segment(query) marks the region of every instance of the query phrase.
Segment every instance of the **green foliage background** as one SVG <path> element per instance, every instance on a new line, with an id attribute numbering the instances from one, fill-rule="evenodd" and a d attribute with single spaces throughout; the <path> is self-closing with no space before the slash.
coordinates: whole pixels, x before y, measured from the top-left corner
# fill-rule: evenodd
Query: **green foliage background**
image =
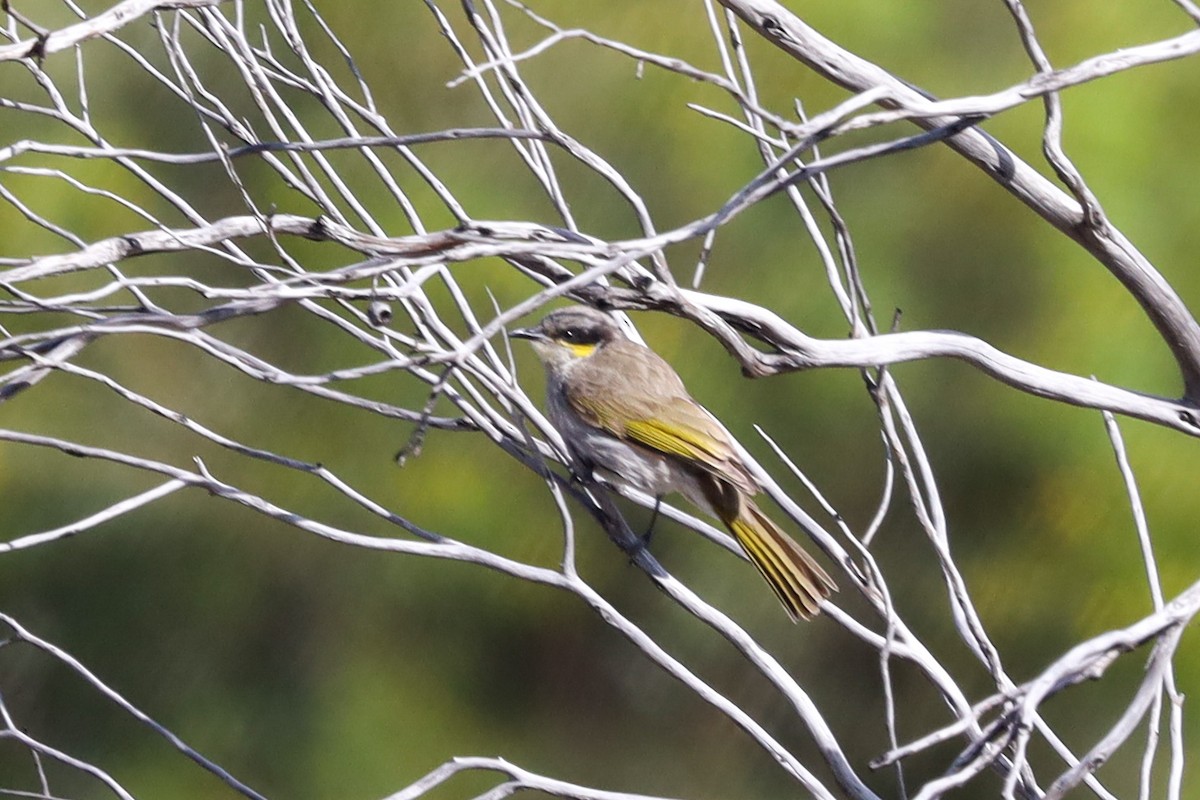
<path id="1" fill-rule="evenodd" d="M 359 551 L 331 544 L 207 496 L 182 493 L 82 536 L 0 558 L 0 608 L 67 650 L 202 752 L 272 798 L 384 797 L 455 754 L 498 755 L 535 771 L 602 788 L 698 798 L 795 796 L 795 788 L 764 751 L 655 667 L 576 599 L 467 565 Z M 928 362 L 895 368 L 939 476 L 956 555 L 1012 677 L 1025 679 L 1079 639 L 1131 622 L 1151 608 L 1128 505 L 1099 414 L 1020 395 L 960 363 Z M 903 329 L 956 328 L 1047 366 L 1170 397 L 1181 390 L 1168 353 L 1132 298 L 1086 254 L 949 151 L 936 147 L 849 167 L 830 176 L 876 309 L 884 325 L 901 308 Z M 421 455 L 400 470 L 390 460 L 412 431 L 406 425 L 250 381 L 182 346 L 147 337 L 118 337 L 92 345 L 79 360 L 234 438 L 323 465 L 425 528 L 549 566 L 560 556 L 559 521 L 540 481 L 474 435 L 432 432 Z M 761 169 L 747 138 L 684 107 L 689 101 L 732 110 L 717 90 L 648 68 L 640 79 L 630 59 L 572 39 L 521 65 L 524 75 L 560 126 L 611 161 L 646 200 L 661 230 L 711 212 Z M 1198 306 L 1200 63 L 1192 59 L 1145 68 L 1067 92 L 1066 147 L 1115 221 L 1194 308 Z M 770 466 L 776 464 L 751 425 L 763 424 L 858 530 L 875 512 L 884 467 L 875 416 L 857 373 L 831 370 L 747 382 L 717 344 L 678 319 L 635 315 L 649 342 L 679 369 L 697 396 Z M 876 658 L 825 618 L 793 629 L 750 569 L 678 528 L 662 524 L 653 547 L 665 564 L 766 642 L 812 694 L 858 765 L 887 749 Z M 817 0 L 789 6 L 828 37 L 939 96 L 992 92 L 1028 77 L 1030 68 L 1002 4 Z M 250 469 L 237 458 L 78 379 L 59 374 L 0 408 L 0 426 L 121 448 L 188 467 L 193 456 L 282 505 L 359 531 L 397 535 L 302 475 Z M 0 649 L 0 690 L 21 724 L 67 751 L 104 765 L 131 790 L 153 798 L 224 797 L 230 792 L 47 659 L 13 647 Z M 471 87 L 445 88 L 460 68 L 423 2 L 318 3 L 401 133 L 493 123 Z M 777 197 L 738 218 L 719 235 L 703 288 L 761 302 L 814 336 L 846 335 L 812 246 L 784 201 Z M 807 734 L 763 682 L 650 584 L 582 517 L 580 562 L 589 580 L 822 771 Z M 6 443 L 0 446 L 0 535 L 5 539 L 67 523 L 157 482 L 143 474 Z M 1197 442 L 1147 424 L 1122 421 L 1169 596 L 1196 580 Z M 175 152 L 207 149 L 194 121 L 108 47 L 85 45 L 91 103 L 115 144 Z M 535 8 L 555 21 L 718 70 L 701 4 L 543 0 Z M 878 541 L 899 605 L 977 697 L 990 688 L 950 626 L 936 563 L 901 498 Z M 1187 30 L 1187 20 L 1170 2 L 1107 3 L 1029 3 L 1046 51 L 1057 65 Z M 475 218 L 560 221 L 502 142 L 434 144 L 421 151 Z M 221 335 L 292 370 L 310 375 L 371 357 L 298 312 L 232 323 Z M 0 184 L 89 241 L 142 227 L 122 211 L 48 180 L 0 172 Z M 1101 682 L 1048 705 L 1047 717 L 1080 752 L 1113 723 L 1139 673 L 1135 654 Z M 765 106 L 785 111 L 797 97 L 817 113 L 846 95 L 749 35 Z M 580 228 L 599 237 L 634 237 L 635 221 L 607 186 L 562 158 Z M 244 212 L 217 165 L 162 170 L 212 218 Z M 930 689 L 903 666 L 897 670 L 901 737 L 914 737 L 948 719 Z M 482 315 L 490 289 L 504 306 L 529 295 L 533 286 L 500 262 L 458 267 Z M 1040 168 L 1041 105 L 1033 102 L 983 126 Z M 1 255 L 12 258 L 72 249 L 0 204 Z M 186 261 L 129 261 L 129 274 L 184 271 L 224 283 L 240 280 L 228 265 L 191 254 Z M 425 391 L 383 375 L 350 388 L 419 409 Z M 64 136 L 43 119 L 2 110 L 3 141 Z M 22 749 L 0 740 L 0 786 L 31 785 L 32 765 Z M 255 197 L 284 211 L 313 214 L 308 205 L 245 166 Z M 138 194 L 127 175 L 102 161 L 70 164 L 76 176 Z M 1136 746 L 1100 774 L 1123 797 L 1136 787 Z M 454 223 L 410 173 L 396 168 L 432 227 Z M 1186 636 L 1176 665 L 1185 695 L 1200 681 L 1200 650 Z M 3 96 L 38 97 L 19 64 L 2 63 Z M 56 769 L 61 796 L 102 796 L 96 785 Z M 668 252 L 675 274 L 688 281 L 698 246 L 691 243 Z M 467 797 L 489 784 L 480 776 L 456 779 L 434 797 Z M 533 44 L 542 32 L 513 12 L 508 33 L 517 46 Z M 913 780 L 939 771 L 950 748 L 913 762 Z M 517 353 L 529 392 L 539 393 L 541 378 L 530 352 Z M 327 264 L 328 245 L 288 242 L 300 257 Z M 121 36 L 152 52 L 156 33 L 137 24 Z M 65 53 L 46 66 L 69 83 L 75 65 Z M 311 107 L 314 134 L 339 134 Z M 385 217 L 394 236 L 409 233 L 398 211 Z M 46 9 L 42 24 L 67 25 L 71 16 Z M 1191 752 L 1200 738 L 1194 713 L 1185 731 Z M 225 67 L 211 53 L 197 59 L 217 73 Z M 893 775 L 871 777 L 890 794 Z M 334 157 L 353 176 L 357 161 Z M 330 49 L 326 65 L 346 69 Z"/>

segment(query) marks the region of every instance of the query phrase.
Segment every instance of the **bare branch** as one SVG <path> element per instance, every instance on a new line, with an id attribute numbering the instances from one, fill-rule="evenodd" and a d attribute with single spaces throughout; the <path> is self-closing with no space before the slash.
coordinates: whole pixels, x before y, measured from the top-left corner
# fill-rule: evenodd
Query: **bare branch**
<path id="1" fill-rule="evenodd" d="M 8 45 L 0 46 L 0 61 L 11 61 L 29 58 L 42 59 L 52 54 L 77 46 L 86 40 L 105 36 L 157 10 L 195 8 L 201 8 L 217 5 L 224 0 L 124 0 L 108 10 L 74 25 L 52 32 L 43 32 L 37 37 Z"/>
<path id="2" fill-rule="evenodd" d="M 971 96 L 938 100 L 821 35 L 773 0 L 707 0 L 652 51 L 603 31 L 600 5 L 547 10 L 515 0 L 428 1 L 404 39 L 448 48 L 433 77 L 398 48 L 380 73 L 354 31 L 322 17 L 319 2 L 124 1 L 93 17 L 64 0 L 77 23 L 63 28 L 6 6 L 0 55 L 27 79 L 0 94 L 11 134 L 0 149 L 6 251 L 0 257 L 0 444 L 16 466 L 74 458 L 100 494 L 89 500 L 73 486 L 40 487 L 38 518 L 16 509 L 0 558 L 58 557 L 82 534 L 103 546 L 102 529 L 139 525 L 138 508 L 172 509 L 184 493 L 340 546 L 322 552 L 458 561 L 511 582 L 548 587 L 616 634 L 621 645 L 726 724 L 710 735 L 743 738 L 793 791 L 824 799 L 878 800 L 866 770 L 893 764 L 900 795 L 927 799 L 977 791 L 989 770 L 1003 799 L 1059 798 L 1082 784 L 1103 800 L 1116 798 L 1095 772 L 1139 737 L 1141 796 L 1160 783 L 1178 800 L 1185 762 L 1184 711 L 1173 668 L 1186 624 L 1200 611 L 1200 582 L 1165 602 L 1144 494 L 1114 414 L 1152 422 L 1165 431 L 1200 437 L 1200 325 L 1165 278 L 1104 214 L 1100 197 L 1064 150 L 1064 92 L 1200 51 L 1194 3 L 1176 0 L 1186 33 L 1054 68 L 1049 27 L 1037 30 L 1022 0 L 1004 0 L 1014 25 L 999 32 L 1027 52 L 1030 77 Z M 731 429 L 754 423 L 775 456 L 766 466 L 740 453 L 776 517 L 817 544 L 842 592 L 822 604 L 822 621 L 794 632 L 741 624 L 629 525 L 624 509 L 640 505 L 699 534 L 694 545 L 742 570 L 738 540 L 667 501 L 582 465 L 527 392 L 505 332 L 566 298 L 610 311 L 633 341 L 643 340 L 624 310 L 655 310 L 686 319 L 715 339 L 750 378 L 837 366 L 859 371 L 863 406 L 846 410 L 867 441 L 854 488 L 823 486 L 820 469 L 787 447 L 786 420 L 726 416 Z M 1182 400 L 1095 380 L 1105 361 L 1074 374 L 994 346 L 971 330 L 902 330 L 898 311 L 877 321 L 868 256 L 839 182 L 867 160 L 884 170 L 896 155 L 943 141 L 1115 274 L 1148 315 L 1177 364 Z M 989 399 L 1027 394 L 1103 413 L 1144 563 L 1128 565 L 1154 608 L 1134 624 L 1053 644 L 1033 679 L 1014 679 L 1012 636 L 998 636 L 960 555 L 965 544 L 943 476 L 948 467 L 934 408 L 950 408 L 954 397 L 909 404 L 906 362 L 956 358 L 985 373 Z M 531 792 L 583 800 L 658 800 L 548 777 L 504 759 L 447 755 L 447 762 L 388 798 L 417 800 L 465 773 L 492 773 L 483 798 Z M 25 730 L 13 692 L 0 693 L 0 737 L 31 760 L 29 787 L 1 786 L 0 792 L 55 796 L 59 771 L 77 772 L 123 798 L 122 767 L 78 757 Z M 30 644 L 128 717 L 245 796 L 260 796 L 185 743 L 61 648 L 23 629 L 12 612 L 0 656 Z M 453 473 L 429 469 L 438 492 L 385 493 L 334 462 L 362 449 L 360 422 L 401 421 L 394 441 L 365 443 L 412 472 L 454 447 Z M 480 481 L 502 482 L 519 502 L 543 490 L 547 513 L 478 511 L 486 529 L 560 527 L 548 558 L 515 557 L 463 524 Z M 1045 702 L 1080 702 L 1070 689 L 1151 644 L 1146 672 L 1132 692 L 1111 692 L 1087 738 L 1056 729 Z M 658 598 L 653 611 L 630 612 L 586 578 L 592 566 L 580 554 L 583 517 L 596 522 Z M 686 198 L 629 145 L 657 141 L 668 109 L 680 154 L 714 154 L 710 193 Z M 767 213 L 790 219 L 769 229 L 800 256 L 773 261 L 767 292 L 727 252 L 734 222 Z M 1046 111 L 1033 127 L 1057 184 L 977 125 L 1037 99 Z M 787 97 L 790 60 L 852 93 L 810 113 L 811 97 Z M 130 125 L 99 98 L 126 84 L 153 96 L 159 127 Z M 820 322 L 791 317 L 788 288 L 825 302 L 846 333 L 818 336 Z M 579 126 L 578 100 L 612 104 L 618 146 L 600 129 Z M 640 91 L 603 94 L 591 66 L 616 61 Z M 832 689 L 805 673 L 828 655 L 868 667 L 866 682 L 817 664 Z M 502 456 L 509 469 L 472 473 L 465 452 Z M 300 510 L 272 477 L 320 494 Z M 233 377 L 227 386 L 188 373 L 196 362 Z M 916 598 L 906 571 L 919 561 L 929 571 Z M 912 709 L 933 696 L 942 700 L 938 719 Z M 753 37 L 775 44 L 787 57 L 764 58 Z M 439 516 L 444 496 L 464 506 Z M 725 294 L 699 291 L 720 278 Z M 867 763 L 864 745 L 887 752 Z"/>
<path id="3" fill-rule="evenodd" d="M 1108 223 L 1098 226 L 1086 225 L 1081 207 L 991 136 L 968 129 L 945 143 L 985 171 L 988 175 L 1060 231 L 1075 240 L 1112 273 L 1141 305 L 1178 362 L 1187 396 L 1194 403 L 1200 398 L 1200 326 L 1176 292 L 1137 248 Z M 836 83 L 858 93 L 883 86 L 891 93 L 884 105 L 920 107 L 930 98 L 901 80 L 821 36 L 775 0 L 719 0 L 772 43 Z M 1175 39 L 1098 58 L 1073 70 L 1061 71 L 1053 79 L 1037 78 L 1038 93 L 1056 91 L 1082 79 L 1096 77 L 1143 64 L 1187 56 L 1200 51 L 1200 31 L 1193 31 Z M 923 115 L 912 120 L 927 130 L 948 124 L 952 120 L 940 115 Z M 1024 102 L 1028 96 L 1012 102 Z"/>

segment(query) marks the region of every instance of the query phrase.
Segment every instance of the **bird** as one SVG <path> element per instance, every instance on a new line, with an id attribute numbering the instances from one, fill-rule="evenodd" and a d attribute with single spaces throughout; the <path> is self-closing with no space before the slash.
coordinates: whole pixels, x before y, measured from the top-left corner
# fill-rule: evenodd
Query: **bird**
<path id="1" fill-rule="evenodd" d="M 753 498 L 763 490 L 743 461 L 729 431 L 690 395 L 678 373 L 653 350 L 626 337 L 611 316 L 588 306 L 578 305 L 551 311 L 534 327 L 512 330 L 509 336 L 529 340 L 547 375 L 546 407 L 550 422 L 560 434 L 574 461 L 601 482 L 637 489 L 659 499 L 673 491 L 723 523 L 774 592 L 793 623 L 817 615 L 821 602 L 838 588 L 820 565 L 757 506 Z"/>

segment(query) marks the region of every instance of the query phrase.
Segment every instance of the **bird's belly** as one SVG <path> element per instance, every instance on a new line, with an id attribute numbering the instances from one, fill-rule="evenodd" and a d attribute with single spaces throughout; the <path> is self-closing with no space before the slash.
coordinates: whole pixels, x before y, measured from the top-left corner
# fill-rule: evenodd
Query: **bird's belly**
<path id="1" fill-rule="evenodd" d="M 548 408 L 551 421 L 558 430 L 575 458 L 593 469 L 599 479 L 621 486 L 629 486 L 652 495 L 662 495 L 674 491 L 695 494 L 687 490 L 693 482 L 677 463 L 666 457 L 642 447 L 625 442 L 584 422 L 566 407 L 566 400 L 552 391 L 549 398 Z"/>
<path id="2" fill-rule="evenodd" d="M 687 481 L 677 465 L 667 458 L 609 437 L 592 437 L 579 455 L 592 464 L 599 477 L 611 483 L 628 486 L 655 496 L 681 490 Z"/>

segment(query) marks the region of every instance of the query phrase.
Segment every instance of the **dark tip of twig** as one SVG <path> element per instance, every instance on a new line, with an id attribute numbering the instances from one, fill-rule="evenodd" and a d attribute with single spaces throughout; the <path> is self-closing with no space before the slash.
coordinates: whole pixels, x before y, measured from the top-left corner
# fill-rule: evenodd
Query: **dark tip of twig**
<path id="1" fill-rule="evenodd" d="M 434 386 L 424 407 L 417 425 L 410 437 L 408 443 L 397 452 L 394 459 L 398 466 L 403 467 L 410 457 L 418 457 L 421 453 L 424 441 L 431 426 L 431 421 L 434 409 L 438 400 L 444 391 L 446 380 L 449 374 L 449 369 Z"/>
<path id="2" fill-rule="evenodd" d="M 395 454 L 394 459 L 395 463 L 401 468 L 405 466 L 409 457 L 419 457 L 422 447 L 422 442 L 423 436 L 419 437 L 415 436 L 402 448 Z"/>
<path id="3" fill-rule="evenodd" d="M 395 463 L 400 467 L 404 467 L 409 458 L 416 458 L 420 456 L 425 438 L 429 428 L 428 412 L 422 418 L 417 427 L 413 432 L 408 441 L 394 456 Z"/>
<path id="4" fill-rule="evenodd" d="M 33 385 L 27 381 L 15 381 L 6 385 L 0 387 L 0 402 L 2 402 Z"/>

